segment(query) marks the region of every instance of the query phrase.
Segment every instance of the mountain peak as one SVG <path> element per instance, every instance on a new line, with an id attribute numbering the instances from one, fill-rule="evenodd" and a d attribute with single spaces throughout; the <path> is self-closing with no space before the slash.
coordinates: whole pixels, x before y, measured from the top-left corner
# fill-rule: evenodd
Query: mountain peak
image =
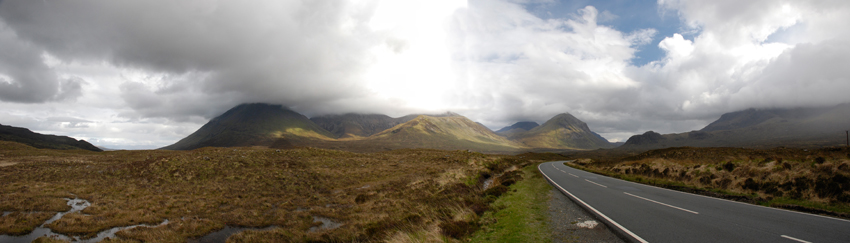
<path id="1" fill-rule="evenodd" d="M 187 150 L 209 146 L 218 147 L 268 145 L 284 136 L 288 138 L 295 137 L 330 138 L 334 135 L 323 129 L 304 116 L 282 105 L 259 103 L 248 103 L 239 105 L 227 111 L 223 114 L 211 120 L 194 133 L 172 145 L 162 148 L 176 150 Z"/>
<path id="2" fill-rule="evenodd" d="M 643 134 L 639 135 L 635 135 L 631 137 L 625 142 L 624 146 L 627 145 L 638 145 L 655 144 L 660 142 L 661 141 L 666 139 L 664 136 L 656 132 L 652 131 L 648 131 Z"/>
<path id="3" fill-rule="evenodd" d="M 612 147 L 608 141 L 593 133 L 589 128 L 586 123 L 568 113 L 561 113 L 548 120 L 543 124 L 523 133 L 512 134 L 510 137 L 515 139 L 530 147 L 558 149 L 591 149 Z"/>

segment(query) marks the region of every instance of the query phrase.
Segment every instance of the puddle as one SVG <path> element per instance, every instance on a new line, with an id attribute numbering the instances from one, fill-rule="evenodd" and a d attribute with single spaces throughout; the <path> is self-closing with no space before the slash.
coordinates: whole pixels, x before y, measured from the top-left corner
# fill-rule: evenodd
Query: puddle
<path id="1" fill-rule="evenodd" d="M 94 242 L 99 242 L 107 238 L 116 238 L 115 233 L 121 230 L 144 226 L 153 227 L 157 225 L 146 225 L 142 224 L 122 227 L 116 227 L 99 232 L 96 237 L 88 239 L 82 239 L 77 236 L 71 237 L 54 232 L 45 226 L 59 219 L 64 215 L 70 213 L 78 212 L 86 208 L 92 204 L 84 199 L 77 198 L 73 199 L 66 198 L 65 200 L 68 200 L 67 205 L 73 207 L 69 211 L 57 213 L 57 214 L 43 223 L 28 234 L 20 236 L 0 235 L 0 242 L 9 243 L 29 243 L 40 237 L 45 236 L 55 239 L 73 242 L 79 242 L 83 243 Z M 168 223 L 167 219 L 158 225 L 163 225 Z M 4 212 L 3 216 L 7 215 L 12 212 Z"/>
<path id="2" fill-rule="evenodd" d="M 226 242 L 227 238 L 228 238 L 234 234 L 236 234 L 246 230 L 258 230 L 263 231 L 272 229 L 276 226 L 271 226 L 263 228 L 239 227 L 226 226 L 222 229 L 208 234 L 200 238 L 196 239 L 189 239 L 187 243 L 221 243 Z"/>
<path id="3" fill-rule="evenodd" d="M 2 217 L 4 217 L 12 213 L 13 212 L 8 211 L 4 211 L 2 214 Z"/>
<path id="4" fill-rule="evenodd" d="M 314 226 L 310 228 L 309 228 L 308 232 L 316 232 L 322 230 L 326 230 L 338 228 L 344 224 L 337 222 L 332 219 L 324 217 L 318 216 L 313 216 L 313 222 L 321 222 L 322 224 L 318 226 Z"/>

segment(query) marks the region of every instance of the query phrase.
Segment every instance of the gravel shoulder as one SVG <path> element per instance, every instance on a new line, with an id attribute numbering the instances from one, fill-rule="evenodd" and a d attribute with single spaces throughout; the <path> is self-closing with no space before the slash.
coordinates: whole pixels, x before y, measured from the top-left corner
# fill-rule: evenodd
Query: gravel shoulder
<path id="1" fill-rule="evenodd" d="M 611 231 L 601 222 L 576 204 L 565 195 L 553 187 L 550 191 L 549 208 L 549 225 L 552 231 L 553 242 L 557 243 L 588 242 L 608 242 L 615 243 L 624 242 Z"/>

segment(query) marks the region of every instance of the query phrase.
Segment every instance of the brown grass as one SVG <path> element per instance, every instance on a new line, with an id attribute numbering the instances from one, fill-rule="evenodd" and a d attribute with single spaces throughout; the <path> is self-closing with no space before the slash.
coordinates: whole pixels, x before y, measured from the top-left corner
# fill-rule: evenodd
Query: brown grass
<path id="1" fill-rule="evenodd" d="M 807 150 L 787 148 L 761 149 L 719 148 L 694 148 L 685 147 L 649 151 L 641 154 L 627 157 L 617 161 L 612 160 L 600 162 L 587 159 L 574 162 L 602 173 L 617 175 L 629 179 L 670 186 L 712 191 L 727 195 L 722 196 L 761 204 L 793 208 L 784 205 L 789 203 L 806 207 L 814 206 L 820 210 L 832 211 L 832 215 L 847 217 L 850 212 L 850 148 L 838 147 Z"/>
<path id="2" fill-rule="evenodd" d="M 10 235 L 23 235 L 29 233 L 48 219 L 52 217 L 56 213 L 44 212 L 34 212 L 30 213 L 22 212 L 13 212 L 8 215 L 0 217 L 0 231 Z"/>
<path id="3" fill-rule="evenodd" d="M 230 238 L 228 242 L 383 241 L 409 235 L 413 238 L 434 240 L 434 229 L 449 222 L 459 225 L 474 223 L 487 207 L 481 184 L 485 178 L 499 173 L 512 166 L 530 164 L 528 159 L 503 155 L 488 155 L 463 151 L 447 151 L 420 149 L 407 149 L 367 154 L 308 148 L 281 150 L 256 147 L 228 148 L 204 148 L 191 151 L 116 151 L 97 153 L 82 151 L 61 151 L 34 149 L 0 143 L 0 154 L 17 164 L 0 168 L 0 210 L 22 212 L 36 211 L 55 212 L 69 210 L 63 198 L 79 197 L 90 201 L 92 205 L 81 212 L 68 214 L 47 226 L 57 232 L 87 237 L 112 227 L 144 224 L 155 225 L 168 218 L 169 223 L 163 226 L 134 228 L 118 232 L 120 242 L 141 241 L 181 242 L 209 233 L 226 225 L 252 227 L 278 226 L 271 230 L 245 231 Z M 313 216 L 327 217 L 343 224 L 339 228 L 307 232 L 314 225 Z M 448 227 L 439 230 L 441 237 L 446 237 Z M 464 231 L 451 235 L 462 238 Z"/>

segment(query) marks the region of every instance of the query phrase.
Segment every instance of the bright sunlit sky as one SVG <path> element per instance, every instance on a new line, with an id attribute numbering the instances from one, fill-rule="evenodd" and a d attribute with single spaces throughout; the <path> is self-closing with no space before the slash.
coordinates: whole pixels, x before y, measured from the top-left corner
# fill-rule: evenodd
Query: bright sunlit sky
<path id="1" fill-rule="evenodd" d="M 700 129 L 724 113 L 751 108 L 779 108 L 829 106 L 850 101 L 850 1 L 717 0 L 707 1 L 671 0 L 645 1 L 612 0 L 600 1 L 473 0 L 467 1 L 427 0 L 344 1 L 340 0 L 269 1 L 161 0 L 96 0 L 64 1 L 0 0 L 0 124 L 24 127 L 42 133 L 72 136 L 103 147 L 121 149 L 150 149 L 169 145 L 197 130 L 210 119 L 239 104 L 251 102 L 282 104 L 309 117 L 352 112 L 385 114 L 395 117 L 410 114 L 456 112 L 495 130 L 519 121 L 544 122 L 558 113 L 572 113 L 610 141 L 625 141 L 629 136 L 651 130 L 662 133 L 686 132 Z"/>

